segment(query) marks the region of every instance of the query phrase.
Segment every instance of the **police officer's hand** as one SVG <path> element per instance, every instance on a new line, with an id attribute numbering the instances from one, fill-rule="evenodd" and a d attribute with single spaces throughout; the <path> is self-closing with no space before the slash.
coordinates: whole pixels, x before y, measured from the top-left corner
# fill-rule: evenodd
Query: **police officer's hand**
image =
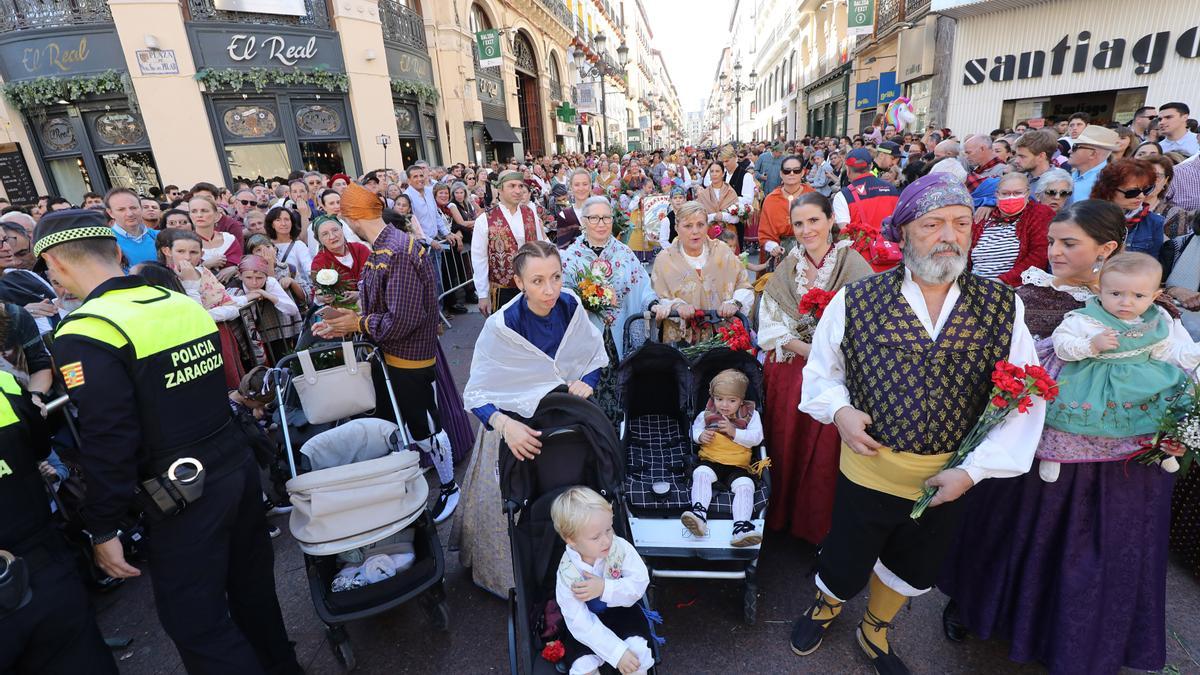
<path id="1" fill-rule="evenodd" d="M 41 301 L 24 305 L 24 309 L 35 318 L 42 318 L 51 316 L 57 314 L 58 308 L 51 299 L 45 299 Z"/>
<path id="2" fill-rule="evenodd" d="M 93 547 L 96 565 L 107 574 L 114 578 L 127 578 L 140 576 L 140 570 L 130 565 L 126 562 L 122 545 L 119 536 Z"/>
<path id="3" fill-rule="evenodd" d="M 942 471 L 925 481 L 925 486 L 939 488 L 929 506 L 935 507 L 941 504 L 953 501 L 959 498 L 974 485 L 974 481 L 965 470 L 958 468 L 951 468 Z"/>
<path id="4" fill-rule="evenodd" d="M 866 427 L 872 423 L 871 417 L 867 414 L 850 406 L 844 406 L 835 413 L 834 422 L 842 439 L 853 452 L 866 456 L 876 456 L 881 445 L 866 432 Z"/>

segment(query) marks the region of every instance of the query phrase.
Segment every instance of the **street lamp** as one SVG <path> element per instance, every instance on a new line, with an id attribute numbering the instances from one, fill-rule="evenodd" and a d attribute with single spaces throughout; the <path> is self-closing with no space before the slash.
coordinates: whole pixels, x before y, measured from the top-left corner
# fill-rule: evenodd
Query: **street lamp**
<path id="1" fill-rule="evenodd" d="M 604 48 L 607 42 L 606 34 L 598 33 L 593 38 L 592 42 L 594 49 L 592 50 L 597 56 L 597 61 L 589 67 L 583 50 L 578 48 L 574 52 L 573 58 L 580 74 L 581 79 L 596 78 L 600 84 L 601 92 L 601 108 L 603 143 L 605 151 L 609 145 L 608 132 L 608 124 L 606 106 L 606 89 L 604 77 L 608 76 L 617 77 L 623 74 L 624 68 L 628 61 L 628 48 L 623 41 L 616 50 L 620 68 L 615 67 L 608 59 Z"/>
<path id="2" fill-rule="evenodd" d="M 754 70 L 750 72 L 748 84 L 743 83 L 741 79 L 742 64 L 739 59 L 733 66 L 734 76 L 730 82 L 727 73 L 722 73 L 719 78 L 722 92 L 732 94 L 735 101 L 735 126 L 733 134 L 733 141 L 737 142 L 740 129 L 740 104 L 742 93 L 752 91 L 756 85 L 757 74 Z"/>

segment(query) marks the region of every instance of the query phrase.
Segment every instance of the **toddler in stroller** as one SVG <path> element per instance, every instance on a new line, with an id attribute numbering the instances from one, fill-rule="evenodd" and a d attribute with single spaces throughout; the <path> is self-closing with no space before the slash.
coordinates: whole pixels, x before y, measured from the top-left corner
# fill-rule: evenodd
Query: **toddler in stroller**
<path id="1" fill-rule="evenodd" d="M 648 572 L 636 550 L 628 541 L 614 534 L 612 506 L 596 492 L 584 486 L 570 487 L 557 496 L 552 503 L 551 516 L 555 530 L 567 544 L 557 571 L 555 597 L 566 624 L 565 657 L 572 674 L 595 673 L 606 662 L 623 673 L 645 673 L 654 663 L 650 647 L 644 636 L 647 619 L 639 604 L 649 583 Z"/>
<path id="2" fill-rule="evenodd" d="M 700 446 L 699 464 L 692 473 L 691 509 L 682 514 L 681 522 L 694 536 L 703 537 L 708 536 L 707 511 L 712 499 L 713 484 L 718 481 L 729 487 L 733 495 L 732 503 L 733 533 L 731 544 L 736 547 L 756 546 L 763 538 L 751 520 L 756 485 L 751 472 L 759 467 L 751 465 L 751 450 L 763 441 L 763 431 L 759 415 L 753 403 L 746 400 L 749 378 L 737 369 L 726 369 L 717 374 L 709 384 L 709 399 L 704 409 L 696 417 L 692 427 L 692 440 Z"/>

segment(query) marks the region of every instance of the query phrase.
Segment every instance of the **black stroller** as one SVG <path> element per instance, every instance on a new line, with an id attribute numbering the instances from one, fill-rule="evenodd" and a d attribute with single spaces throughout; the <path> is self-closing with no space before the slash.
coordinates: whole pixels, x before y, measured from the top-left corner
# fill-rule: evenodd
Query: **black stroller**
<path id="1" fill-rule="evenodd" d="M 690 505 L 690 479 L 699 461 L 690 433 L 693 417 L 704 407 L 712 378 L 723 369 L 738 369 L 750 379 L 746 398 L 754 402 L 761 416 L 763 409 L 763 379 L 761 366 L 750 353 L 716 347 L 691 361 L 675 347 L 649 341 L 625 358 L 617 370 L 624 421 L 622 435 L 626 457 L 626 493 L 634 545 L 642 552 L 653 582 L 648 593 L 653 603 L 657 579 L 723 579 L 743 582 L 743 617 L 746 624 L 755 624 L 758 604 L 757 565 L 761 544 L 739 548 L 729 544 L 733 532 L 732 495 L 727 486 L 714 485 L 713 498 L 708 510 L 710 534 L 702 538 L 692 535 L 680 522 L 680 516 Z M 751 522 L 762 533 L 770 483 L 769 470 L 763 470 L 755 492 Z M 755 451 L 757 460 L 766 459 L 766 447 L 761 444 Z M 710 312 L 708 319 L 714 323 L 720 319 Z M 743 315 L 736 317 L 748 326 Z"/>
<path id="2" fill-rule="evenodd" d="M 405 496 L 406 510 L 390 522 L 361 523 L 361 530 L 331 541 L 307 542 L 297 537 L 297 543 L 303 552 L 311 595 L 317 615 L 324 624 L 335 657 L 348 671 L 357 665 L 344 623 L 383 613 L 416 599 L 436 630 L 448 630 L 449 612 L 443 582 L 445 560 L 439 537 L 426 503 L 427 486 L 419 468 L 417 453 L 408 451 L 409 441 L 404 425 L 360 416 L 372 411 L 369 405 L 352 417 L 337 420 L 331 427 L 311 437 L 301 446 L 296 445 L 289 406 L 304 397 L 294 386 L 293 371 L 301 353 L 284 356 L 270 373 L 269 384 L 274 390 L 278 402 L 286 456 L 291 478 L 286 487 L 295 505 L 298 495 L 325 495 L 344 504 L 348 489 L 378 487 L 381 482 L 390 483 Z M 339 572 L 337 554 L 397 537 L 408 537 L 414 559 L 411 566 L 382 581 L 332 593 L 331 583 Z M 313 470 L 310 447 L 324 452 L 348 444 L 346 432 L 359 432 L 371 441 L 355 445 L 353 454 L 376 459 L 355 459 L 350 463 Z M 314 362 L 333 366 L 345 348 L 340 342 L 313 347 L 306 352 Z M 360 363 L 369 363 L 374 368 L 384 368 L 381 352 L 371 344 L 359 342 L 352 347 Z M 386 379 L 389 402 L 377 401 L 377 405 L 391 405 L 396 419 L 401 419 L 390 380 Z M 369 504 L 350 501 L 364 520 L 373 516 Z M 396 511 L 386 508 L 400 498 L 391 498 L 378 504 L 380 513 L 391 515 Z M 291 528 L 295 538 L 299 505 L 292 513 Z"/>
<path id="3" fill-rule="evenodd" d="M 540 657 L 544 642 L 553 638 L 554 627 L 547 630 L 545 612 L 547 601 L 554 599 L 556 570 L 566 547 L 553 528 L 549 512 L 553 500 L 567 488 L 580 484 L 591 487 L 613 504 L 615 534 L 630 541 L 621 495 L 624 473 L 619 442 L 609 421 L 598 406 L 561 389 L 546 395 L 528 425 L 543 432 L 541 453 L 533 460 L 518 461 L 502 442 L 499 453 L 500 485 L 507 517 L 515 584 L 509 595 L 508 639 L 511 672 L 515 675 L 552 674 L 556 672 L 555 665 Z M 658 646 L 647 628 L 646 637 L 657 665 L 660 658 Z M 641 604 L 649 610 L 644 598 Z"/>

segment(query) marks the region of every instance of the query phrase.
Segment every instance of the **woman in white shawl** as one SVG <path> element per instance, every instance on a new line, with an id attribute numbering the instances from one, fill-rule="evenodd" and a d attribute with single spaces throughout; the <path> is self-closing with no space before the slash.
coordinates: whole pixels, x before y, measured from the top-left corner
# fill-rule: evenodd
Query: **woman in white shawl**
<path id="1" fill-rule="evenodd" d="M 600 332 L 589 319 L 578 297 L 563 288 L 562 261 L 555 245 L 536 240 L 521 247 L 514 258 L 514 278 L 521 293 L 489 317 L 476 343 L 469 380 L 463 394 L 465 406 L 479 418 L 487 432 L 480 435 L 463 483 L 463 493 L 451 536 L 452 546 L 458 548 L 462 565 L 472 568 L 474 583 L 504 598 L 513 583 L 505 521 L 501 510 L 497 465 L 501 438 L 518 459 L 531 459 L 540 452 L 540 433 L 523 422 L 534 414 L 543 396 L 564 385 L 570 393 L 589 399 L 608 361 Z"/>

